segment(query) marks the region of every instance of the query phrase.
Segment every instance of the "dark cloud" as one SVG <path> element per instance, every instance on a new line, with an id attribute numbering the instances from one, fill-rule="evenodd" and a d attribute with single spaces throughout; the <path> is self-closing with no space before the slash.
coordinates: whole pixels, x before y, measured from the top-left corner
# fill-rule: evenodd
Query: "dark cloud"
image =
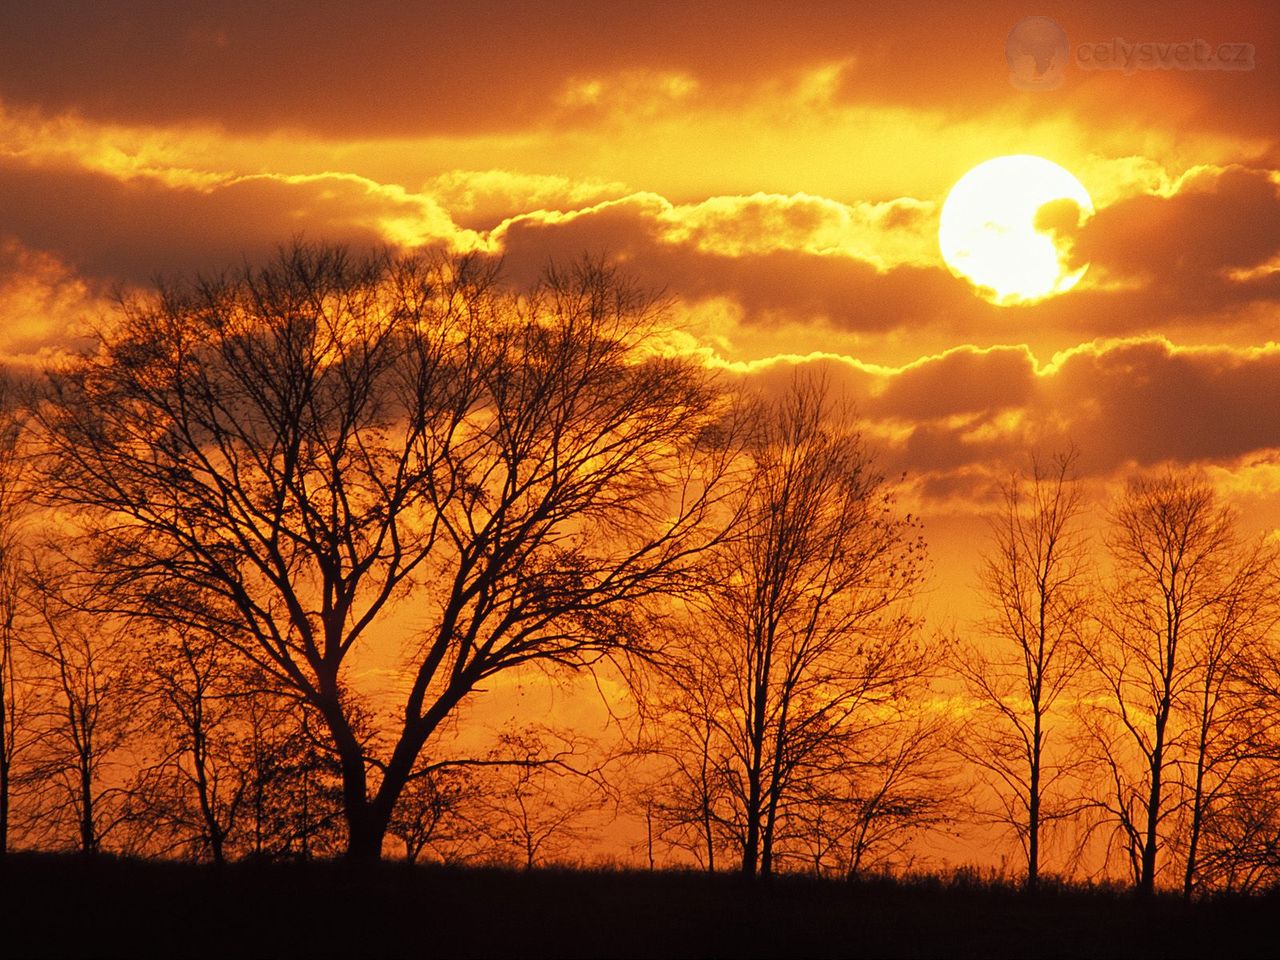
<path id="1" fill-rule="evenodd" d="M 1167 287 L 1172 285 L 1180 295 L 1216 279 L 1222 281 L 1222 271 L 1260 266 L 1280 253 L 1280 190 L 1268 171 L 1232 167 L 1221 171 L 1207 171 L 1191 175 L 1176 194 L 1166 197 L 1145 195 L 1124 199 L 1098 212 L 1080 231 L 1074 246 L 1079 261 L 1096 261 L 1110 276 L 1123 280 L 1153 280 Z"/>
<path id="2" fill-rule="evenodd" d="M 1186 463 L 1230 459 L 1261 450 L 1280 447 L 1280 420 L 1270 414 L 1280 406 L 1280 350 L 1244 351 L 1223 347 L 1178 351 L 1162 340 L 1125 343 L 1072 353 L 1051 376 L 1044 378 L 1040 398 L 1042 411 L 1059 411 L 1095 469 L 1104 470 L 1131 460 L 1143 466 L 1168 460 Z"/>
<path id="3" fill-rule="evenodd" d="M 642 282 L 689 301 L 725 296 L 743 307 L 747 322 L 762 323 L 780 319 L 823 320 L 852 331 L 882 331 L 931 326 L 941 322 L 950 325 L 977 325 L 982 317 L 996 318 L 997 309 L 975 298 L 967 287 L 939 268 L 901 266 L 883 271 L 868 262 L 843 255 L 820 255 L 792 249 L 732 255 L 711 252 L 691 243 L 672 243 L 665 239 L 666 228 L 659 218 L 665 210 L 659 198 L 640 199 L 609 205 L 562 220 L 519 219 L 500 234 L 508 276 L 516 283 L 529 283 L 549 260 L 564 262 L 587 254 L 604 255 L 617 261 Z"/>
<path id="4" fill-rule="evenodd" d="M 671 209 L 660 197 L 644 195 L 564 217 L 517 218 L 499 234 L 510 275 L 518 282 L 530 281 L 549 259 L 575 259 L 585 252 L 612 256 L 642 281 L 690 301 L 721 296 L 742 305 L 747 323 L 825 321 L 842 330 L 857 332 L 942 333 L 962 342 L 1031 342 L 1055 331 L 1068 331 L 1073 345 L 1083 339 L 1167 333 L 1174 329 L 1227 327 L 1250 305 L 1280 305 L 1280 271 L 1240 277 L 1231 272 L 1257 267 L 1280 255 L 1280 194 L 1267 171 L 1232 168 L 1200 173 L 1173 196 L 1140 196 L 1103 209 L 1079 230 L 1070 229 L 1075 204 L 1049 204 L 1041 215 L 1044 223 L 1072 235 L 1078 262 L 1092 262 L 1084 284 L 1066 295 L 1014 307 L 996 307 L 976 297 L 969 286 L 939 266 L 902 265 L 886 270 L 849 256 L 790 249 L 717 253 L 714 233 L 703 228 L 672 242 L 670 228 Z M 765 201 L 755 201 L 745 218 L 767 238 L 772 215 L 791 228 L 802 228 L 805 210 L 768 213 Z M 731 245 L 752 232 L 732 218 L 719 239 Z"/>
<path id="5" fill-rule="evenodd" d="M 126 183 L 102 174 L 31 169 L 0 164 L 0 193 L 5 199 L 0 219 L 0 234 L 14 237 L 26 248 L 49 251 L 90 278 L 109 283 L 146 284 L 159 275 L 216 271 L 263 258 L 296 235 L 362 246 L 375 246 L 383 240 L 376 219 L 381 216 L 421 216 L 422 210 L 415 205 L 370 192 L 370 185 L 352 179 L 322 178 L 293 183 L 271 178 L 248 178 L 208 190 L 170 187 L 145 177 Z"/>
<path id="6" fill-rule="evenodd" d="M 961 348 L 911 365 L 889 379 L 885 388 L 867 408 L 878 415 L 917 420 L 967 414 L 986 414 L 1024 405 L 1033 398 L 1035 387 L 1034 361 L 1026 348 L 1002 347 L 988 350 Z"/>
<path id="7" fill-rule="evenodd" d="M 857 364 L 822 361 L 832 385 L 852 398 L 864 416 L 871 436 L 891 439 L 880 441 L 883 466 L 892 471 L 902 470 L 939 496 L 989 487 L 992 474 L 1023 462 L 1028 451 L 1081 450 L 1080 466 L 1086 475 L 1106 477 L 1132 465 L 1225 463 L 1280 448 L 1280 420 L 1270 414 L 1280 407 L 1280 348 L 1249 350 L 1224 347 L 1180 349 L 1159 338 L 1101 343 L 1075 349 L 1056 364 L 1038 372 L 1026 351 L 959 349 L 872 377 Z M 746 382 L 776 395 L 786 386 L 795 367 L 810 367 L 810 361 L 781 361 L 745 375 Z"/>
<path id="8" fill-rule="evenodd" d="M 1202 129 L 1234 128 L 1273 138 L 1280 74 L 1264 66 L 1275 62 L 1278 10 L 1265 0 L 1216 6 L 1187 2 L 1107 4 L 1097 1 L 1058 4 L 1052 12 L 1072 43 L 1112 39 L 1253 43 L 1260 68 L 1249 72 L 1157 71 L 1135 74 L 1072 70 L 1063 89 L 1047 97 L 1012 88 L 1003 56 L 1005 37 L 1028 10 L 1017 0 L 963 6 L 932 0 L 906 5 L 780 2 L 673 4 L 657 0 L 612 4 L 581 0 L 521 4 L 495 0 L 450 0 L 423 5 L 374 0 L 359 4 L 330 0 L 299 4 L 234 1 L 194 5 L 154 0 L 100 4 L 50 0 L 37 4 L 8 4 L 0 12 L 0 97 L 9 102 L 79 112 L 93 118 L 159 124 L 203 120 L 234 129 L 304 129 L 337 136 L 427 134 L 522 128 L 543 122 L 594 123 L 603 103 L 568 113 L 555 102 L 568 80 L 636 70 L 684 72 L 698 79 L 704 97 L 726 106 L 792 71 L 824 63 L 847 61 L 837 96 L 847 102 L 900 104 L 961 114 L 1014 105 L 1035 117 L 1064 107 L 1084 117 L 1102 110 L 1165 124 L 1171 103 Z"/>

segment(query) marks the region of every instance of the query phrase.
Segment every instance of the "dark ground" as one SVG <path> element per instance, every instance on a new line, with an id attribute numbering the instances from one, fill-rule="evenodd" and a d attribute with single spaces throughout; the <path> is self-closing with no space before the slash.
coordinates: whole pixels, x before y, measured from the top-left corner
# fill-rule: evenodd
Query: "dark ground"
<path id="1" fill-rule="evenodd" d="M 665 956 L 1122 957 L 1280 956 L 1280 897 L 1217 900 L 1188 905 L 1171 896 L 1146 903 L 1106 890 L 1056 889 L 1030 896 L 1002 887 L 962 880 L 846 883 L 783 878 L 768 886 L 744 885 L 735 878 L 679 873 L 539 871 L 528 873 L 476 869 L 412 868 L 392 864 L 373 870 L 351 870 L 337 865 L 200 867 L 103 859 L 12 855 L 0 864 L 0 956 L 564 956 L 568 957 Z"/>

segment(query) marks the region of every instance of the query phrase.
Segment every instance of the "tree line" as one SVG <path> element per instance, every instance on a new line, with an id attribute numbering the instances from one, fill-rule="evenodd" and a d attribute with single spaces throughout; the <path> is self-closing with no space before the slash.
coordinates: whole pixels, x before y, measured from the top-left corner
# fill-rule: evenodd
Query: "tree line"
<path id="1" fill-rule="evenodd" d="M 646 857 L 757 876 L 789 869 L 848 875 L 906 865 L 920 836 L 984 820 L 1008 830 L 1033 887 L 1044 873 L 1126 872 L 1140 891 L 1273 886 L 1280 863 L 1276 552 L 1268 540 L 1249 541 L 1204 478 L 1185 472 L 1135 478 L 1111 506 L 1100 542 L 1093 542 L 1073 453 L 1012 475 L 983 557 L 981 584 L 990 618 L 960 637 L 928 628 L 918 610 L 927 559 L 919 520 L 902 512 L 850 410 L 820 378 L 797 377 L 779 397 L 744 396 L 700 361 L 667 349 L 664 302 L 597 261 L 550 269 L 532 290 L 510 291 L 493 264 L 477 257 L 356 255 L 333 246 L 296 244 L 267 266 L 172 283 L 122 301 L 88 353 L 51 363 L 33 383 L 8 382 L 0 427 L 0 846 L 195 858 L 500 859 L 529 866 L 567 855 L 620 809 L 644 823 Z M 458 748 L 470 705 L 497 679 L 539 672 L 616 680 L 628 693 L 607 758 L 579 735 L 524 716 L 480 747 Z"/>

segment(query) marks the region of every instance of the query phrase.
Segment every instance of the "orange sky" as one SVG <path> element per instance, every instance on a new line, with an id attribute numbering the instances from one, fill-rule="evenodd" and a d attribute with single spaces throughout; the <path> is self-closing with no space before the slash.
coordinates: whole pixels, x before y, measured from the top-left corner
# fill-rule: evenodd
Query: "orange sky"
<path id="1" fill-rule="evenodd" d="M 974 539 L 996 481 L 1028 447 L 1080 446 L 1084 471 L 1101 486 L 1138 464 L 1201 463 L 1256 524 L 1280 523 L 1280 346 L 1272 345 L 1280 305 L 1280 7 L 1273 3 L 1049 4 L 851 4 L 576 2 L 540 3 L 221 5 L 48 3 L 0 9 L 0 353 L 18 364 L 75 344 L 84 320 L 105 314 L 111 289 L 178 272 L 211 271 L 260 257 L 290 236 L 483 250 L 503 256 L 512 279 L 532 277 L 548 259 L 603 252 L 674 296 L 689 348 L 760 384 L 783 382 L 794 363 L 823 363 L 858 403 L 886 469 L 908 473 L 908 501 L 923 514 L 939 573 L 930 603 L 945 616 L 968 616 Z M 1031 306 L 993 307 L 945 269 L 936 246 L 937 211 L 951 184 L 977 162 L 1006 153 L 1037 153 L 1071 170 L 1092 194 L 1098 213 L 1076 236 L 1075 254 L 1092 265 L 1075 291 Z M 1254 70 L 1085 70 L 1072 63 L 1059 90 L 1026 92 L 1011 85 L 1003 47 L 1011 26 L 1028 14 L 1054 17 L 1072 43 L 1197 41 L 1253 45 Z"/>

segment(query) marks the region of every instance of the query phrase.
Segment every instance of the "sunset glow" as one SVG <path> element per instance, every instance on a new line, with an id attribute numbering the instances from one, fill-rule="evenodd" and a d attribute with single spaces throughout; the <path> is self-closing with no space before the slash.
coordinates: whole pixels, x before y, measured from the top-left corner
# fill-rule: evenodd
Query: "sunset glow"
<path id="1" fill-rule="evenodd" d="M 856 879 L 929 873 L 1032 888 L 1044 881 L 1197 898 L 1280 888 L 1280 160 L 1280 3 L 947 3 L 511 0 L 294 4 L 105 2 L 0 4 L 0 714 L 5 798 L 0 850 L 100 853 L 199 863 L 393 859 L 531 870 L 551 865 Z"/>

